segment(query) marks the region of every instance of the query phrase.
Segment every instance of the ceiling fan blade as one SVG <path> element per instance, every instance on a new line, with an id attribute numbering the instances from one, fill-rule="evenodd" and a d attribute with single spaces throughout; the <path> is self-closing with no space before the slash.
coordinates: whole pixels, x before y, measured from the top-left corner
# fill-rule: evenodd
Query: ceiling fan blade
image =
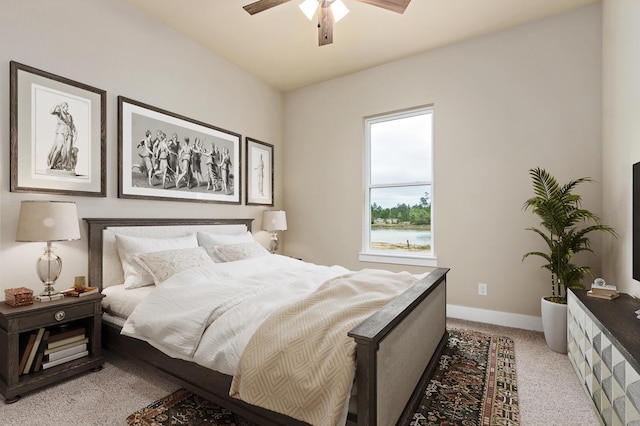
<path id="1" fill-rule="evenodd" d="M 253 3 L 247 5 L 243 7 L 249 14 L 253 15 L 284 3 L 285 3 L 291 0 L 260 0 Z"/>
<path id="2" fill-rule="evenodd" d="M 318 31 L 318 45 L 321 46 L 333 43 L 333 21 L 334 23 L 333 15 L 331 9 L 328 5 L 323 6 L 321 5 L 318 10 L 319 14 Z"/>
<path id="3" fill-rule="evenodd" d="M 411 1 L 412 0 L 358 0 L 361 2 L 383 8 L 400 14 L 403 14 L 406 9 Z"/>

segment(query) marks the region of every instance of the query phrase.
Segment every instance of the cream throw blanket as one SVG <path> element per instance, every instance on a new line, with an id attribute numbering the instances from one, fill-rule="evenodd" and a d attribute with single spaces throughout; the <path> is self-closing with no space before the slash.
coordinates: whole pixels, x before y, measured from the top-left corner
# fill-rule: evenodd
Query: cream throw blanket
<path id="1" fill-rule="evenodd" d="M 340 418 L 352 384 L 355 368 L 355 342 L 346 334 L 352 329 L 416 282 L 417 277 L 408 273 L 395 273 L 378 270 L 364 270 L 333 278 L 321 285 L 318 290 L 299 302 L 286 306 L 269 317 L 257 330 L 250 340 L 242 355 L 231 385 L 230 395 L 249 403 L 316 425 L 335 425 Z"/>

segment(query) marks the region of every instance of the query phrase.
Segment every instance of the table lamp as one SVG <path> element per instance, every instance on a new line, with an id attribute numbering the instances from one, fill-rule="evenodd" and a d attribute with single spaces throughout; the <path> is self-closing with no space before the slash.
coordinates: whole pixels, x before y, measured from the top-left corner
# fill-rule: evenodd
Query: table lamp
<path id="1" fill-rule="evenodd" d="M 281 210 L 277 211 L 264 211 L 262 219 L 262 228 L 263 230 L 271 232 L 270 246 L 269 249 L 271 253 L 277 252 L 279 240 L 278 239 L 277 231 L 282 231 L 287 230 L 286 213 Z"/>
<path id="2" fill-rule="evenodd" d="M 36 261 L 37 274 L 45 286 L 44 290 L 40 295 L 35 297 L 36 300 L 43 301 L 54 300 L 64 296 L 54 289 L 54 285 L 60 274 L 62 266 L 62 260 L 53 252 L 52 241 L 68 241 L 81 239 L 75 202 L 53 201 L 22 201 L 20 211 L 16 236 L 16 242 L 47 242 L 44 254 Z"/>

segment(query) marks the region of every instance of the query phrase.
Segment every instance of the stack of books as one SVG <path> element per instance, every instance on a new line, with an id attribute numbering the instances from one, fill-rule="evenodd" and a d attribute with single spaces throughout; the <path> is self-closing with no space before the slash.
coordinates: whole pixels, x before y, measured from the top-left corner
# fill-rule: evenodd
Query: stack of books
<path id="1" fill-rule="evenodd" d="M 599 279 L 601 281 L 592 283 L 591 290 L 587 291 L 587 295 L 591 297 L 604 299 L 609 300 L 616 299 L 619 295 L 616 286 L 612 285 L 607 285 L 604 280 Z"/>
<path id="2" fill-rule="evenodd" d="M 68 329 L 64 329 L 57 331 L 53 331 L 49 334 L 45 348 L 43 352 L 43 357 L 41 366 L 44 370 L 88 355 L 88 338 L 85 333 L 85 326 L 77 326 Z"/>

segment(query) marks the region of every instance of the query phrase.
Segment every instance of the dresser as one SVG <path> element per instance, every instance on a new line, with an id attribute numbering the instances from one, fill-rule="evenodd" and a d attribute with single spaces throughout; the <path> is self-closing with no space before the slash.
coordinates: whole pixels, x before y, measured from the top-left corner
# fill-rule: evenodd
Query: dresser
<path id="1" fill-rule="evenodd" d="M 605 425 L 633 425 L 640 426 L 640 321 L 634 312 L 640 308 L 640 303 L 626 293 L 611 301 L 589 297 L 586 290 L 570 290 L 568 296 L 568 356 L 580 380 L 593 402 Z"/>

